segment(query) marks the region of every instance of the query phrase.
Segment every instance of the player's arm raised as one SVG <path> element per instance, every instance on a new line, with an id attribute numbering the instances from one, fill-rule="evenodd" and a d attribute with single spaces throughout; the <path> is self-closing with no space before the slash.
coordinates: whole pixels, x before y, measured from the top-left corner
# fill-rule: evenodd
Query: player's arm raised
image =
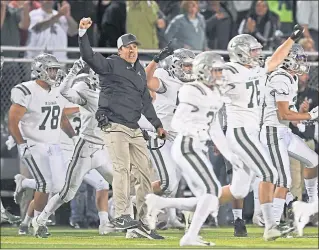
<path id="1" fill-rule="evenodd" d="M 86 103 L 86 99 L 82 96 L 75 90 L 71 88 L 74 81 L 77 75 L 85 66 L 85 62 L 80 58 L 74 62 L 73 66 L 70 70 L 68 74 L 60 85 L 59 88 L 61 95 L 67 99 L 69 101 L 76 104 L 83 105 Z"/>
<path id="2" fill-rule="evenodd" d="M 160 81 L 158 78 L 153 76 L 159 62 L 164 59 L 173 54 L 174 51 L 172 46 L 171 45 L 171 41 L 170 41 L 165 48 L 162 49 L 159 53 L 160 54 L 155 55 L 153 59 L 148 65 L 145 69 L 147 81 L 148 88 L 151 90 L 156 92 L 160 87 Z"/>
<path id="3" fill-rule="evenodd" d="M 266 66 L 267 72 L 271 72 L 275 70 L 283 61 L 289 53 L 289 52 L 295 41 L 302 37 L 302 36 L 304 29 L 301 25 L 298 24 L 294 26 L 294 29 L 291 35 L 283 44 L 279 46 L 269 60 L 266 61 Z"/>

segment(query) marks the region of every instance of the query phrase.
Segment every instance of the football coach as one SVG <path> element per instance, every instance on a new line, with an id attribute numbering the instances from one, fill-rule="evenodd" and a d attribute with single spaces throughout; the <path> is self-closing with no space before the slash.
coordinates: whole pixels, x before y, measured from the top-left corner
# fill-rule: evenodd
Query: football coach
<path id="1" fill-rule="evenodd" d="M 112 184 L 115 207 L 115 218 L 112 222 L 115 227 L 119 229 L 130 229 L 144 224 L 132 219 L 129 214 L 130 200 L 130 174 L 132 173 L 137 181 L 136 185 L 137 213 L 144 223 L 147 210 L 145 202 L 145 195 L 152 192 L 150 177 L 149 154 L 146 142 L 138 125 L 142 113 L 154 127 L 159 137 L 166 137 L 166 132 L 163 128 L 160 120 L 157 116 L 154 109 L 149 91 L 147 87 L 147 76 L 145 71 L 138 59 L 138 47 L 139 43 L 134 35 L 130 34 L 125 34 L 118 38 L 117 44 L 118 50 L 118 54 L 105 58 L 102 54 L 93 52 L 86 31 L 91 26 L 92 22 L 90 18 L 84 18 L 80 20 L 79 31 L 79 46 L 82 59 L 100 76 L 100 85 L 99 106 L 96 117 L 102 132 L 102 137 L 107 148 L 113 164 L 113 180 Z M 173 53 L 173 49 L 167 47 L 154 57 L 153 65 Z M 134 165 L 133 169 L 130 167 Z"/>

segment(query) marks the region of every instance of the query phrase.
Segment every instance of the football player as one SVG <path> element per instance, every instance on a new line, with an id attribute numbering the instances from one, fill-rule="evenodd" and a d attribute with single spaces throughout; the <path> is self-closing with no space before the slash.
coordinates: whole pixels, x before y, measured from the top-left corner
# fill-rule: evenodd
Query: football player
<path id="1" fill-rule="evenodd" d="M 300 25 L 296 25 L 292 34 L 274 53 L 266 62 L 264 67 L 261 59 L 262 45 L 252 36 L 248 34 L 238 35 L 231 39 L 228 45 L 228 49 L 230 60 L 227 64 L 228 68 L 225 72 L 229 83 L 226 94 L 230 101 L 226 102 L 227 124 L 227 131 L 226 135 L 232 149 L 248 167 L 253 172 L 262 179 L 259 185 L 259 195 L 260 205 L 265 223 L 264 240 L 273 240 L 294 229 L 282 228 L 278 227 L 273 217 L 273 210 L 272 206 L 274 185 L 277 183 L 278 175 L 276 168 L 273 165 L 270 157 L 267 151 L 259 140 L 260 114 L 260 94 L 263 90 L 266 80 L 266 74 L 276 69 L 282 62 L 288 54 L 290 49 L 296 40 L 300 38 L 303 33 L 303 29 Z M 243 185 L 251 185 L 251 183 L 243 183 Z"/>
<path id="2" fill-rule="evenodd" d="M 59 73 L 61 66 L 57 59 L 52 55 L 48 54 L 41 54 L 34 59 L 32 66 L 32 76 L 33 80 L 16 85 L 11 91 L 11 96 L 12 104 L 9 111 L 9 130 L 17 145 L 21 160 L 26 163 L 32 175 L 36 182 L 36 191 L 34 197 L 34 212 L 35 216 L 39 215 L 47 202 L 48 194 L 60 191 L 64 184 L 65 170 L 62 153 L 59 143 L 61 128 L 71 137 L 75 134 L 65 115 L 63 115 L 63 109 L 65 105 L 65 100 L 55 87 L 58 81 Z"/>
<path id="3" fill-rule="evenodd" d="M 279 68 L 270 74 L 265 90 L 265 94 L 262 109 L 263 126 L 261 130 L 260 139 L 267 149 L 271 157 L 272 161 L 278 172 L 278 182 L 275 191 L 273 205 L 274 218 L 278 225 L 283 212 L 287 194 L 292 183 L 289 155 L 303 163 L 306 167 L 304 170 L 305 186 L 309 197 L 309 201 L 312 202 L 318 198 L 318 191 L 317 186 L 318 182 L 317 177 L 318 156 L 316 152 L 309 148 L 307 144 L 298 136 L 292 133 L 289 127 L 289 122 L 293 121 L 314 120 L 318 118 L 318 107 L 313 108 L 310 112 L 301 113 L 296 111 L 295 104 L 297 100 L 298 84 L 298 75 L 308 73 L 309 69 L 309 65 L 307 62 L 307 57 L 301 45 L 295 44 Z"/>
<path id="4" fill-rule="evenodd" d="M 160 178 L 160 182 L 153 182 L 153 189 L 155 193 L 167 197 L 175 197 L 181 177 L 181 173 L 177 167 L 178 162 L 174 161 L 171 154 L 171 149 L 176 133 L 171 127 L 171 121 L 177 105 L 178 103 L 177 95 L 179 90 L 185 83 L 194 81 L 194 78 L 192 74 L 192 62 L 196 55 L 191 51 L 187 49 L 176 49 L 173 54 L 160 62 L 160 67 L 155 70 L 152 78 L 148 82 L 148 88 L 157 93 L 153 103 L 156 113 L 163 123 L 165 128 L 168 128 L 169 134 L 169 139 L 165 142 L 164 146 L 154 150 L 150 150 L 152 163 L 155 167 Z M 168 226 L 171 227 L 181 228 L 185 226 L 179 222 L 176 215 L 176 209 L 170 208 L 168 211 Z M 163 143 L 158 139 L 150 139 L 150 147 L 158 148 Z"/>
<path id="5" fill-rule="evenodd" d="M 196 77 L 197 81 L 185 84 L 180 88 L 178 96 L 179 103 L 174 114 L 171 124 L 173 131 L 178 131 L 172 146 L 172 155 L 175 161 L 179 162 L 180 170 L 183 176 L 195 197 L 189 198 L 165 198 L 151 194 L 147 195 L 146 200 L 148 207 L 149 225 L 154 228 L 157 215 L 161 209 L 172 207 L 189 211 L 195 211 L 191 224 L 187 232 L 180 241 L 180 246 L 211 246 L 215 244 L 204 241 L 199 237 L 199 231 L 209 214 L 217 214 L 219 206 L 219 198 L 222 192 L 222 189 L 218 180 L 213 171 L 213 167 L 206 155 L 208 149 L 207 145 L 207 141 L 213 140 L 220 149 L 222 154 L 230 161 L 235 169 L 239 168 L 244 164 L 228 149 L 227 142 L 216 115 L 223 104 L 223 100 L 219 88 L 225 81 L 222 75 L 222 71 L 225 67 L 225 62 L 221 56 L 212 52 L 203 52 L 195 57 L 193 64 L 193 73 Z"/>
<path id="6" fill-rule="evenodd" d="M 60 192 L 51 198 L 41 214 L 37 217 L 33 218 L 32 223 L 34 230 L 39 237 L 47 237 L 45 224 L 49 216 L 58 208 L 63 204 L 73 199 L 86 173 L 95 168 L 108 182 L 112 182 L 112 164 L 104 145 L 103 141 L 100 136 L 95 115 L 98 105 L 99 86 L 96 81 L 98 76 L 91 71 L 91 77 L 88 75 L 77 75 L 80 70 L 84 68 L 84 62 L 79 58 L 74 64 L 67 76 L 58 89 L 64 97 L 71 102 L 80 105 L 80 115 L 83 122 L 80 137 L 76 144 L 71 161 L 68 167 L 64 186 Z M 108 215 L 107 194 L 102 205 L 98 208 L 100 220 L 99 233 L 105 234 L 115 230 L 109 221 Z"/>

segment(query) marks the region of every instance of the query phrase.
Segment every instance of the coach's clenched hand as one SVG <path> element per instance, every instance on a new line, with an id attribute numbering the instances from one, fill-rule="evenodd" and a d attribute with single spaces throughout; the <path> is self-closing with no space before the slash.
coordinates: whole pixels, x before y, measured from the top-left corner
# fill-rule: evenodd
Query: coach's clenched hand
<path id="1" fill-rule="evenodd" d="M 167 133 L 167 131 L 162 128 L 158 128 L 157 131 L 158 137 L 161 139 L 166 139 Z"/>
<path id="2" fill-rule="evenodd" d="M 86 18 L 82 18 L 80 21 L 79 28 L 82 29 L 86 29 L 90 28 L 90 27 L 92 24 L 93 23 L 90 17 Z"/>

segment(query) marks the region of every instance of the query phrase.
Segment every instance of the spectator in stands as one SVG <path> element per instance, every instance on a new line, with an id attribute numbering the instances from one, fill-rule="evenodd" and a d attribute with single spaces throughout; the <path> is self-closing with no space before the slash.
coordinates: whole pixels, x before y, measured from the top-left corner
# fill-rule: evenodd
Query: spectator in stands
<path id="1" fill-rule="evenodd" d="M 253 1 L 243 1 L 233 0 L 229 2 L 232 2 L 233 6 L 236 11 L 237 14 L 236 19 L 236 26 L 235 24 L 236 36 L 238 31 L 240 23 L 246 18 L 249 13 L 252 6 Z"/>
<path id="2" fill-rule="evenodd" d="M 96 5 L 94 1 L 73 0 L 69 1 L 71 13 L 71 15 L 76 22 L 79 23 L 82 18 L 86 16 L 90 16 L 94 22 L 96 19 Z M 68 47 L 78 47 L 78 37 L 76 36 L 68 36 Z M 88 35 L 90 42 L 96 46 L 97 44 L 94 39 L 95 34 L 94 33 L 94 29 L 90 29 L 89 31 L 88 29 Z M 79 52 L 69 52 L 68 55 L 69 58 L 79 58 L 80 54 Z M 56 9 L 58 8 L 53 8 Z"/>
<path id="3" fill-rule="evenodd" d="M 297 18 L 297 22 L 305 28 L 304 35 L 305 37 L 310 38 L 314 41 L 316 50 L 318 51 L 318 45 L 319 47 L 318 40 L 319 35 L 318 30 L 318 14 L 319 3 L 317 0 L 315 1 L 306 1 L 302 0 L 304 1 L 297 1 L 297 8 L 296 12 Z"/>
<path id="4" fill-rule="evenodd" d="M 157 27 L 161 29 L 165 29 L 166 23 L 164 19 L 158 17 L 159 11 L 159 7 L 155 1 L 127 1 L 127 11 L 126 26 L 127 32 L 135 35 L 138 37 L 140 44 L 140 48 L 145 49 L 159 49 L 159 43 L 157 35 Z"/>
<path id="5" fill-rule="evenodd" d="M 98 27 L 100 34 L 98 42 L 98 47 L 110 47 L 117 48 L 117 39 L 121 36 L 126 33 L 126 5 L 125 1 L 107 1 L 103 0 L 97 5 L 98 11 L 98 20 L 99 22 Z M 101 8 L 104 11 L 100 11 Z"/>
<path id="6" fill-rule="evenodd" d="M 23 1 L 23 8 L 13 8 L 8 5 L 9 1 L 5 1 L 1 0 L 0 11 L 0 17 L 1 39 L 1 46 L 20 46 L 20 33 L 19 29 L 26 30 L 28 29 L 30 22 L 29 14 L 30 6 L 29 1 Z M 6 88 L 2 87 L 1 92 L 1 122 L 3 122 L 3 118 L 9 109 L 10 101 L 10 92 L 11 88 L 18 84 L 22 82 L 24 73 L 21 65 L 17 63 L 10 63 L 6 62 L 3 66 L 3 70 L 1 82 L 5 82 L 5 87 Z M 19 57 L 20 51 L 3 51 L 2 56 L 7 57 L 11 57 L 15 58 Z"/>
<path id="7" fill-rule="evenodd" d="M 27 41 L 28 33 L 28 29 L 21 29 L 20 27 L 20 45 L 24 47 Z M 24 1 L 10 1 L 9 5 L 10 7 L 20 9 L 18 8 L 23 8 L 23 7 L 25 3 Z M 41 3 L 40 5 L 39 1 L 29 1 L 30 7 L 30 11 L 41 7 Z"/>
<path id="8" fill-rule="evenodd" d="M 71 15 L 71 9 L 69 3 L 66 1 L 62 1 L 61 5 L 58 6 L 58 11 L 53 9 L 54 1 L 52 0 L 41 1 L 41 8 L 34 10 L 30 12 L 30 17 L 31 23 L 29 29 L 29 38 L 27 46 L 32 47 L 42 48 L 44 51 L 27 51 L 26 56 L 28 58 L 33 58 L 48 49 L 67 49 L 68 43 L 68 35 L 73 36 L 77 34 L 78 30 L 78 25 Z M 67 51 L 48 51 L 56 57 L 59 61 L 67 59 Z"/>
<path id="9" fill-rule="evenodd" d="M 232 18 L 221 5 L 219 1 L 208 1 L 209 5 L 208 5 L 204 16 L 207 15 L 206 26 L 206 33 L 208 45 L 209 49 L 220 50 L 226 50 L 227 46 L 232 34 Z"/>
<path id="10" fill-rule="evenodd" d="M 270 44 L 278 27 L 278 19 L 277 15 L 272 12 L 268 10 L 268 3 L 265 1 L 261 1 L 259 0 L 246 19 L 241 22 L 238 32 L 240 34 L 249 34 L 254 36 L 266 49 Z"/>
<path id="11" fill-rule="evenodd" d="M 305 37 L 305 38 L 300 39 L 300 41 L 298 42 L 303 48 L 306 52 L 317 52 L 316 48 L 315 50 L 315 45 L 314 41 L 310 38 L 309 37 Z M 318 55 L 313 55 L 315 56 L 308 56 L 308 60 L 311 61 L 316 61 L 318 59 Z"/>
<path id="12" fill-rule="evenodd" d="M 177 49 L 178 48 L 185 48 L 195 50 L 200 50 L 202 51 L 207 49 L 206 30 L 206 23 L 204 18 L 199 12 L 198 1 L 182 1 L 181 6 L 184 12 L 184 13 L 177 16 L 173 19 L 167 28 L 165 32 L 165 36 L 167 41 L 174 40 L 173 46 Z"/>
<path id="13" fill-rule="evenodd" d="M 181 13 L 181 10 L 180 5 L 181 1 L 178 0 L 174 1 L 160 1 L 158 0 L 156 1 L 160 9 L 163 13 L 165 16 L 165 20 L 167 24 L 168 25 L 173 18 Z"/>
<path id="14" fill-rule="evenodd" d="M 294 19 L 295 1 L 291 0 L 269 0 L 267 1 L 269 8 L 269 10 L 277 14 L 279 18 L 280 24 L 280 29 L 283 33 L 285 35 L 290 35 L 293 30 L 294 23 Z"/>
<path id="15" fill-rule="evenodd" d="M 13 8 L 8 5 L 9 1 L 5 1 L 1 0 L 1 13 L 0 17 L 1 21 L 1 45 L 16 46 L 20 46 L 20 33 L 19 29 L 26 30 L 29 28 L 30 22 L 29 11 L 30 13 L 30 1 L 24 1 L 22 7 L 23 8 Z M 2 56 L 7 57 L 18 57 L 20 51 L 7 51 L 3 52 Z"/>

